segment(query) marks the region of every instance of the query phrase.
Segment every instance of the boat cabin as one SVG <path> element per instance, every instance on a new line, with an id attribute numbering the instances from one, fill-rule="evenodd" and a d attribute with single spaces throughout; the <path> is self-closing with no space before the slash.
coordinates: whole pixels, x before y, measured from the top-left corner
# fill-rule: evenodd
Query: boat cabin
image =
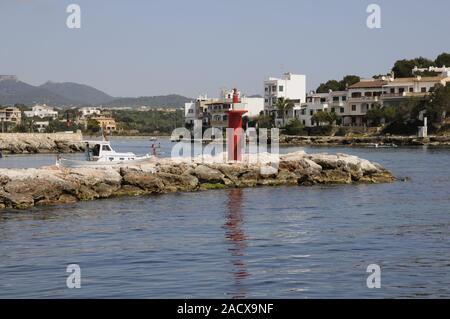
<path id="1" fill-rule="evenodd" d="M 86 160 L 91 161 L 108 162 L 127 161 L 131 160 L 135 160 L 136 155 L 130 152 L 124 153 L 118 153 L 113 150 L 111 146 L 109 141 L 85 141 L 86 147 Z"/>

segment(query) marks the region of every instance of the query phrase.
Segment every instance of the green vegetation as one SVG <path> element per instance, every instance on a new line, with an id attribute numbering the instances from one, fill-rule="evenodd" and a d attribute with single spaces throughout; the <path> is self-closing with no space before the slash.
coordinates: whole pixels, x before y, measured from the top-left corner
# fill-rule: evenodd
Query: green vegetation
<path id="1" fill-rule="evenodd" d="M 321 83 L 319 87 L 317 88 L 316 92 L 319 93 L 328 93 L 330 90 L 335 91 L 341 91 L 346 90 L 347 87 L 359 82 L 360 81 L 360 77 L 355 75 L 345 75 L 341 81 L 331 80 L 330 80 L 325 83 Z"/>
<path id="2" fill-rule="evenodd" d="M 113 111 L 113 116 L 116 122 L 118 131 L 122 133 L 126 133 L 126 131 L 137 132 L 141 134 L 151 134 L 157 132 L 170 134 L 174 128 L 185 126 L 184 125 L 183 117 L 185 112 L 181 109 L 178 109 L 174 112 L 153 110 L 147 111 L 123 110 Z"/>
<path id="3" fill-rule="evenodd" d="M 321 123 L 326 123 L 330 126 L 331 126 L 336 122 L 337 118 L 337 116 L 335 112 L 328 112 L 320 110 L 319 109 L 312 117 L 317 126 Z"/>
<path id="4" fill-rule="evenodd" d="M 288 124 L 284 127 L 284 133 L 288 135 L 307 135 L 308 133 L 301 121 L 297 119 L 294 119 Z"/>
<path id="5" fill-rule="evenodd" d="M 285 123 L 285 118 L 289 111 L 293 109 L 294 105 L 292 102 L 286 99 L 282 98 L 278 98 L 275 105 L 277 109 L 279 117 L 281 115 L 283 126 Z"/>
<path id="6" fill-rule="evenodd" d="M 432 66 L 439 67 L 445 66 L 450 67 L 450 54 L 445 52 L 437 57 L 434 61 L 423 57 L 420 57 L 412 59 L 404 59 L 396 61 L 392 69 L 394 73 L 395 77 L 402 78 L 415 76 L 414 75 L 411 70 L 416 66 L 419 68 L 428 68 Z M 433 76 L 438 75 L 434 72 L 425 71 L 420 74 L 426 76 Z"/>

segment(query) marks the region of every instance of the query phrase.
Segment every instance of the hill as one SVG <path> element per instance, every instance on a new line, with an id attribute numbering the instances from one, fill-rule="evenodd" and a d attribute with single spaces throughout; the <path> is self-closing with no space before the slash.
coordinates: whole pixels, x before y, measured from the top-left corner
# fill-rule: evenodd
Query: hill
<path id="1" fill-rule="evenodd" d="M 49 105 L 71 105 L 78 104 L 79 102 L 64 97 L 49 91 L 43 88 L 33 86 L 17 80 L 9 79 L 0 80 L 0 105 L 12 105 L 18 103 L 29 105 L 32 105 L 36 103 L 45 103 Z"/>
<path id="2" fill-rule="evenodd" d="M 115 99 L 107 94 L 93 87 L 87 85 L 69 82 L 57 83 L 50 81 L 38 87 L 48 90 L 53 93 L 61 96 L 70 100 L 77 101 L 83 104 L 102 104 L 110 102 Z"/>

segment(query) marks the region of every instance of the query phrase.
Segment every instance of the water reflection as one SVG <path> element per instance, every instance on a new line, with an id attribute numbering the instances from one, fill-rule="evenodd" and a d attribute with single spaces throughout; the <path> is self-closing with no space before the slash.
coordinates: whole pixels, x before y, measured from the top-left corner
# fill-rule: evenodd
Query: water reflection
<path id="1" fill-rule="evenodd" d="M 231 244 L 230 248 L 228 250 L 231 254 L 232 257 L 234 281 L 236 290 L 232 294 L 233 298 L 246 298 L 246 290 L 242 284 L 245 278 L 249 276 L 246 265 L 243 259 L 245 255 L 245 249 L 247 246 L 246 237 L 242 227 L 243 222 L 242 203 L 242 189 L 234 189 L 229 191 L 228 196 L 228 203 L 227 207 L 228 209 L 226 222 L 224 226 L 226 230 L 225 237 Z"/>

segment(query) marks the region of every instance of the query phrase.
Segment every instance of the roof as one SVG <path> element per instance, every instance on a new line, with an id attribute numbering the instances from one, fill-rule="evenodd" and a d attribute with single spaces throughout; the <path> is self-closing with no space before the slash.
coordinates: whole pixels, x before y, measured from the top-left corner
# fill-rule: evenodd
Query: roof
<path id="1" fill-rule="evenodd" d="M 350 86 L 349 89 L 370 88 L 380 88 L 384 85 L 388 83 L 387 81 L 383 80 L 376 79 L 374 80 L 363 80 Z"/>

